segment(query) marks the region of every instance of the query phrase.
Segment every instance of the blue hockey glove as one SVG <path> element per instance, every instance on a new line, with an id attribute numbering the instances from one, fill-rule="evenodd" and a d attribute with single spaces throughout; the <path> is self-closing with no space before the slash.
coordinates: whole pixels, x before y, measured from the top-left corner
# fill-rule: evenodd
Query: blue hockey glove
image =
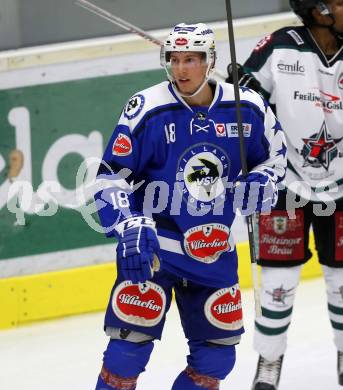
<path id="1" fill-rule="evenodd" d="M 272 207 L 274 207 L 277 201 L 278 195 L 278 190 L 276 185 L 267 173 L 263 173 L 258 171 L 251 171 L 248 175 L 244 176 L 242 175 L 238 176 L 234 184 L 234 210 L 238 209 L 242 215 L 247 216 L 257 212 L 262 212 L 266 213 L 270 211 Z"/>
<path id="2" fill-rule="evenodd" d="M 124 278 L 130 280 L 134 283 L 144 282 L 153 277 L 154 271 L 158 271 L 160 267 L 160 262 L 159 257 L 160 248 L 155 229 L 155 224 L 153 220 L 147 217 L 141 216 L 127 218 L 115 227 L 118 234 L 117 259 L 118 268 L 122 271 Z"/>

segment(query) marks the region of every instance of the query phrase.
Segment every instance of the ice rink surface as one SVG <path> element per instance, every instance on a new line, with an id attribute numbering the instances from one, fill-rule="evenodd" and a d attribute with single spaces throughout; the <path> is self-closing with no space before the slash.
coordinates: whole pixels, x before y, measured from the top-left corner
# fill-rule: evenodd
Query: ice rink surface
<path id="1" fill-rule="evenodd" d="M 102 330 L 103 313 L 96 313 L 41 323 L 0 332 L 0 390 L 93 390 L 101 364 L 102 353 L 108 341 Z M 322 279 L 302 282 L 298 289 L 294 310 L 294 320 L 289 331 L 289 346 L 285 357 L 279 390 L 336 390 L 343 389 L 337 384 L 336 369 L 336 351 L 333 344 L 331 326 L 328 318 L 324 283 Z M 181 327 L 176 309 L 173 304 L 169 311 L 162 341 L 155 343 L 155 347 L 146 372 L 141 375 L 137 390 L 167 390 L 171 388 L 174 379 L 186 364 L 187 345 Z M 241 343 L 237 348 L 237 363 L 233 372 L 221 385 L 221 390 L 250 390 L 256 366 L 257 354 L 252 348 L 253 322 L 253 295 L 251 290 L 243 290 L 243 305 L 246 332 Z"/>

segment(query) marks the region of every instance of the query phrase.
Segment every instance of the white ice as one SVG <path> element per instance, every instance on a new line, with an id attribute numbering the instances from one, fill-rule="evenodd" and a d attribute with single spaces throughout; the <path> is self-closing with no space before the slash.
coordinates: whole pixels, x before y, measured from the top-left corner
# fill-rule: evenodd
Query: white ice
<path id="1" fill-rule="evenodd" d="M 96 313 L 41 323 L 0 332 L 0 390 L 94 390 L 96 380 L 101 364 L 102 353 L 108 341 L 102 330 L 103 313 Z M 332 339 L 332 332 L 328 317 L 324 283 L 322 279 L 300 282 L 294 309 L 294 319 L 289 331 L 289 344 L 285 359 L 279 390 L 338 390 L 343 388 L 337 384 L 336 365 L 336 352 Z M 182 332 L 176 308 L 173 304 L 168 315 L 162 341 L 157 342 L 146 371 L 140 378 L 137 390 L 167 390 L 171 388 L 174 379 L 185 366 L 185 357 L 187 353 L 187 344 Z M 250 390 L 258 356 L 252 348 L 253 320 L 254 309 L 252 292 L 244 289 L 243 298 L 246 333 L 237 349 L 237 363 L 234 370 L 221 386 L 221 390 Z"/>

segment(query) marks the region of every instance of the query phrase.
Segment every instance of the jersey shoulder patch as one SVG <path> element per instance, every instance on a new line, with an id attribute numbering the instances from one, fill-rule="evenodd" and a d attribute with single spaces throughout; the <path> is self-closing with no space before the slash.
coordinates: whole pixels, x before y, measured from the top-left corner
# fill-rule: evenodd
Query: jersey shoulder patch
<path id="1" fill-rule="evenodd" d="M 268 48 L 284 47 L 285 46 L 289 48 L 292 47 L 297 47 L 305 44 L 306 42 L 305 38 L 306 30 L 305 26 L 293 26 L 291 27 L 286 27 L 282 28 L 263 38 L 258 42 L 254 50 L 256 52 L 258 52 Z"/>
<path id="2" fill-rule="evenodd" d="M 166 105 L 176 102 L 175 98 L 173 96 L 170 92 L 168 88 L 169 82 L 162 82 L 144 90 L 138 92 L 131 96 L 125 105 L 123 109 L 121 117 L 119 123 L 130 127 L 131 132 L 147 113 L 160 107 Z"/>
<path id="3" fill-rule="evenodd" d="M 303 45 L 305 42 L 299 33 L 295 29 L 291 29 L 287 31 L 287 34 L 292 37 L 296 44 L 299 46 Z"/>
<path id="4" fill-rule="evenodd" d="M 145 98 L 143 94 L 139 93 L 137 93 L 129 99 L 129 100 L 125 106 L 123 112 L 125 117 L 130 120 L 134 118 L 139 115 L 139 114 L 143 109 L 145 102 Z"/>

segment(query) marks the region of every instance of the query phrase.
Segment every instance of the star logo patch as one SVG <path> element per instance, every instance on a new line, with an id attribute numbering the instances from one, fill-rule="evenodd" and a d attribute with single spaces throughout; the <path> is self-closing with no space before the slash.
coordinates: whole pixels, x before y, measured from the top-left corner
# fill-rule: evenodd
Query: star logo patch
<path id="1" fill-rule="evenodd" d="M 343 137 L 334 139 L 328 132 L 327 127 L 324 121 L 319 132 L 314 134 L 308 138 L 303 138 L 304 146 L 301 153 L 304 159 L 304 167 L 310 166 L 314 168 L 324 167 L 327 171 L 330 165 L 331 161 L 339 155 L 338 150 L 336 144 L 340 142 L 343 138 Z"/>

